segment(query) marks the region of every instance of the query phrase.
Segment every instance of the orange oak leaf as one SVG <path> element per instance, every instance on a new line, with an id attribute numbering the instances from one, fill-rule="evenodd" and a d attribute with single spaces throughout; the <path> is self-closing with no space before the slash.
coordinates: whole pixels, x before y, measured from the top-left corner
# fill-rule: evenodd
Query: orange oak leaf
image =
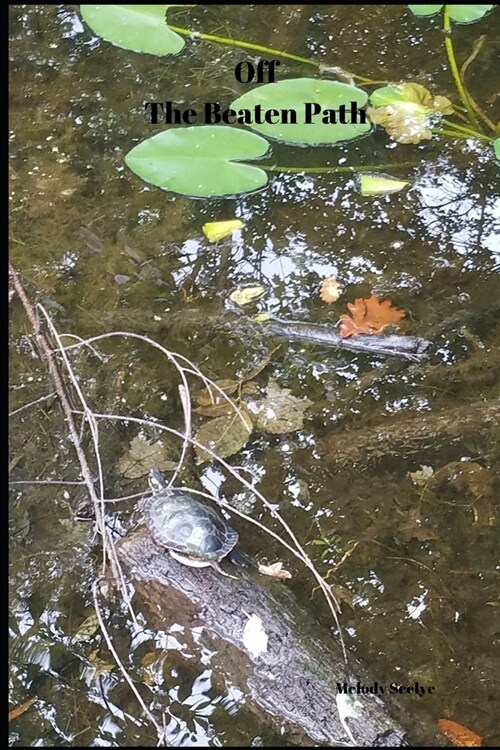
<path id="1" fill-rule="evenodd" d="M 368 333 L 370 334 L 379 333 L 388 326 L 406 316 L 404 311 L 392 306 L 392 300 L 379 300 L 375 295 L 365 299 L 359 298 L 355 299 L 354 303 L 348 303 L 348 307 L 351 313 L 351 316 L 347 314 L 340 316 L 340 336 L 344 338 L 361 333 Z"/>
<path id="2" fill-rule="evenodd" d="M 338 281 L 333 277 L 329 277 L 324 279 L 321 283 L 320 290 L 320 296 L 321 300 L 329 304 L 336 302 L 339 298 L 342 292 L 342 288 Z"/>
<path id="3" fill-rule="evenodd" d="M 454 721 L 445 719 L 440 719 L 437 723 L 440 730 L 455 746 L 468 747 L 481 747 L 482 743 L 482 737 L 478 735 L 464 726 Z"/>

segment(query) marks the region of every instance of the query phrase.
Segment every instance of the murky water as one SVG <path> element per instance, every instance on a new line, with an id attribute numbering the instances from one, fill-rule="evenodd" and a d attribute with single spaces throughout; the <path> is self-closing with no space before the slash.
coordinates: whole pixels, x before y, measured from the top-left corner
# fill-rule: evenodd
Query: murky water
<path id="1" fill-rule="evenodd" d="M 414 718 L 426 728 L 415 740 L 432 743 L 438 718 L 460 721 L 492 744 L 499 743 L 498 513 L 500 441 L 487 419 L 500 391 L 499 265 L 497 171 L 488 151 L 470 141 L 433 140 L 422 146 L 394 146 L 382 132 L 345 147 L 307 149 L 273 145 L 274 164 L 314 167 L 348 158 L 350 164 L 394 163 L 393 175 L 413 180 L 412 189 L 386 198 L 361 198 L 352 179 L 342 175 L 274 174 L 266 191 L 232 200 L 192 200 L 146 186 L 124 166 L 123 155 L 141 139 L 161 129 L 144 124 L 143 101 L 168 99 L 198 107 L 205 101 L 229 102 L 243 90 L 234 80 L 233 67 L 248 55 L 237 48 L 191 41 L 177 58 L 162 59 L 121 50 L 92 36 L 72 6 L 11 6 L 11 205 L 10 256 L 34 303 L 41 301 L 60 333 L 87 338 L 118 330 L 143 334 L 191 360 L 211 379 L 239 377 L 266 359 L 279 340 L 218 324 L 227 292 L 239 284 L 262 283 L 269 290 L 262 307 L 281 317 L 335 324 L 347 301 L 377 293 L 406 310 L 405 331 L 434 339 L 436 351 L 429 363 L 407 364 L 293 343 L 277 349 L 256 382 L 263 389 L 270 379 L 313 402 L 301 430 L 280 436 L 257 431 L 232 462 L 257 478 L 256 487 L 278 507 L 317 565 L 342 601 L 341 621 L 348 650 L 362 661 L 374 682 L 435 685 L 434 696 L 395 698 L 411 738 Z M 73 520 L 73 509 L 86 495 L 78 484 L 32 484 L 33 480 L 81 481 L 79 464 L 19 300 L 10 302 L 10 363 L 11 411 L 43 397 L 44 401 L 12 415 L 10 436 L 11 644 L 10 708 L 37 699 L 11 726 L 11 745 L 156 745 L 156 736 L 116 666 L 95 621 L 82 632 L 82 624 L 94 611 L 91 584 L 100 568 L 101 548 L 90 523 Z M 336 65 L 376 80 L 417 80 L 437 93 L 457 99 L 446 65 L 439 19 L 416 20 L 401 6 L 252 6 L 204 6 L 174 11 L 179 26 L 246 39 Z M 165 721 L 170 745 L 279 745 L 280 737 L 245 714 L 242 695 L 212 672 L 212 655 L 187 626 L 172 623 L 162 632 L 150 629 L 138 602 L 140 636 L 125 607 L 110 594 L 102 610 L 113 644 L 147 704 Z M 145 342 L 117 336 L 96 344 L 96 353 L 73 350 L 72 363 L 92 410 L 158 420 L 180 430 L 182 409 L 175 369 Z M 498 14 L 453 33 L 461 64 L 481 34 L 487 38 L 467 75 L 468 85 L 493 121 L 499 117 L 493 69 L 498 40 Z M 100 422 L 99 448 L 108 498 L 144 491 L 146 478 L 126 479 L 118 462 L 140 428 L 107 420 Z M 183 480 L 230 498 L 242 489 L 226 472 L 188 457 Z M 295 577 L 288 584 L 328 630 L 332 623 L 309 578 L 293 560 L 285 560 Z M 237 526 L 248 551 L 265 560 L 283 559 L 283 550 L 252 526 Z M 244 219 L 246 228 L 220 246 L 210 245 L 201 232 L 202 223 L 236 217 Z M 132 501 L 108 505 L 106 520 L 119 536 L 133 525 Z M 342 300 L 329 308 L 318 297 L 319 281 L 333 275 L 346 287 Z M 286 64 L 286 76 L 310 75 L 299 63 Z M 88 429 L 82 438 L 84 449 L 93 455 Z M 432 478 L 414 473 L 431 466 Z"/>

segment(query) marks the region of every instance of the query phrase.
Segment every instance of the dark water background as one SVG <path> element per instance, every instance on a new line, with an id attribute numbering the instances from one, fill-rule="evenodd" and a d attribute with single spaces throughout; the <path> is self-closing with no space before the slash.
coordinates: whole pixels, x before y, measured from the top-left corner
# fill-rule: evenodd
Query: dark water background
<path id="1" fill-rule="evenodd" d="M 81 21 L 74 6 L 10 6 L 10 46 L 10 255 L 33 300 L 44 304 L 59 331 L 85 338 L 115 330 L 139 332 L 186 356 L 211 378 L 234 378 L 261 362 L 279 341 L 214 325 L 228 291 L 239 284 L 262 283 L 270 290 L 263 306 L 282 317 L 335 324 L 347 301 L 377 293 L 406 310 L 405 331 L 425 337 L 434 331 L 437 352 L 430 363 L 387 367 L 380 358 L 292 344 L 279 348 L 257 381 L 263 388 L 269 379 L 314 402 L 301 430 L 281 437 L 257 432 L 232 462 L 247 469 L 267 499 L 278 506 L 323 575 L 349 553 L 331 581 L 342 600 L 341 620 L 347 645 L 379 683 L 434 685 L 434 697 L 399 699 L 411 731 L 412 713 L 428 724 L 431 743 L 438 718 L 461 721 L 494 745 L 499 742 L 498 437 L 482 433 L 483 410 L 499 396 L 499 263 L 497 171 L 488 149 L 476 143 L 438 138 L 419 146 L 396 146 L 381 132 L 345 147 L 306 149 L 273 144 L 273 162 L 293 166 L 413 162 L 417 167 L 391 171 L 414 182 L 410 190 L 385 198 L 361 198 L 353 179 L 338 175 L 276 174 L 265 191 L 233 200 L 194 200 L 149 187 L 124 167 L 123 156 L 134 144 L 161 129 L 144 124 L 143 102 L 168 99 L 199 110 L 205 100 L 229 103 L 246 88 L 234 81 L 234 66 L 249 55 L 240 49 L 190 41 L 180 56 L 162 59 L 121 50 L 96 38 Z M 10 499 L 10 708 L 36 696 L 39 700 L 11 725 L 11 745 L 156 745 L 155 731 L 139 720 L 140 711 L 98 632 L 82 640 L 74 636 L 93 610 L 91 588 L 100 561 L 100 545 L 89 524 L 73 521 L 72 508 L 85 492 L 79 486 L 12 484 Z M 379 80 L 414 80 L 457 101 L 445 58 L 440 18 L 416 20 L 403 6 L 248 6 L 201 6 L 174 12 L 175 24 L 287 50 Z M 167 623 L 163 633 L 145 631 L 139 646 L 126 612 L 110 605 L 106 621 L 116 647 L 146 700 L 165 713 L 171 745 L 279 744 L 279 739 L 245 718 L 239 695 L 212 682 L 209 655 L 199 653 L 182 624 Z M 93 409 L 156 419 L 179 429 L 183 419 L 175 372 L 152 348 L 131 340 L 109 339 L 99 347 L 105 361 L 78 350 L 71 359 Z M 51 399 L 11 416 L 10 459 L 11 480 L 80 480 L 79 467 L 57 404 Z M 10 373 L 11 411 L 52 391 L 18 299 L 10 303 Z M 466 77 L 471 91 L 495 121 L 500 113 L 495 77 L 499 13 L 477 24 L 453 28 L 457 55 L 463 63 L 481 33 L 487 39 Z M 103 421 L 99 445 L 110 498 L 143 491 L 146 479 L 126 480 L 118 470 L 119 459 L 139 429 Z M 191 462 L 186 470 L 192 481 L 230 497 L 242 489 L 220 469 Z M 419 415 L 459 423 L 463 414 L 471 429 L 451 442 L 437 426 L 422 443 L 411 443 Z M 328 630 L 329 616 L 305 572 L 288 560 L 295 577 L 288 583 Z M 247 227 L 224 245 L 226 254 L 203 238 L 202 223 L 238 216 Z M 283 558 L 282 550 L 251 526 L 238 525 L 245 546 L 263 560 Z M 340 301 L 328 309 L 317 297 L 320 279 L 335 275 L 346 288 Z M 121 534 L 131 527 L 132 502 L 109 506 L 107 520 Z M 440 473 L 429 486 L 418 485 L 408 476 L 425 465 Z M 286 63 L 284 76 L 311 75 L 302 65 Z M 388 424 L 397 427 L 374 451 L 374 440 Z"/>

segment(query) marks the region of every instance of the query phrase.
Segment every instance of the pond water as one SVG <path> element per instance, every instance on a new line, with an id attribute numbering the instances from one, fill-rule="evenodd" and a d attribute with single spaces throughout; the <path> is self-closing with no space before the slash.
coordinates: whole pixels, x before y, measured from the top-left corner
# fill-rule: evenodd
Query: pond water
<path id="1" fill-rule="evenodd" d="M 143 102 L 169 100 L 198 109 L 206 100 L 228 104 L 250 87 L 235 82 L 234 67 L 252 55 L 236 47 L 190 40 L 179 57 L 161 58 L 129 52 L 98 39 L 81 20 L 75 6 L 17 6 L 10 7 L 10 257 L 33 303 L 41 303 L 66 344 L 115 331 L 140 334 L 185 357 L 213 380 L 241 378 L 257 368 L 254 393 L 264 393 L 270 383 L 310 402 L 302 428 L 278 435 L 256 428 L 244 447 L 228 460 L 279 510 L 341 602 L 340 620 L 348 653 L 361 661 L 375 683 L 435 686 L 432 697 L 396 696 L 391 704 L 413 742 L 434 743 L 439 719 L 458 721 L 494 745 L 499 743 L 498 515 L 500 448 L 497 405 L 500 390 L 499 209 L 497 168 L 487 145 L 440 136 L 419 145 L 397 145 L 381 131 L 345 146 L 302 148 L 273 143 L 271 163 L 306 171 L 272 171 L 267 189 L 234 199 L 194 199 L 154 189 L 127 169 L 122 158 L 137 142 L 163 129 L 144 122 Z M 112 746 L 156 745 L 156 734 L 117 667 L 95 620 L 92 585 L 101 570 L 102 545 L 91 524 L 73 519 L 86 494 L 77 457 L 20 300 L 10 300 L 10 547 L 10 709 L 34 701 L 11 725 L 11 745 Z M 416 80 L 436 93 L 458 100 L 446 63 L 440 17 L 417 20 L 402 6 L 248 6 L 181 7 L 172 12 L 177 25 L 292 52 L 379 81 Z M 135 601 L 141 637 L 124 604 L 111 594 L 101 606 L 108 633 L 141 695 L 167 729 L 169 745 L 280 745 L 280 734 L 247 718 L 242 696 L 212 675 L 211 657 L 184 623 L 167 622 L 162 632 L 148 628 L 147 612 Z M 244 284 L 262 284 L 268 293 L 248 314 L 265 310 L 282 318 L 335 325 L 349 302 L 375 294 L 406 311 L 402 330 L 434 341 L 433 355 L 426 361 L 408 362 L 284 341 L 247 328 L 227 307 L 229 291 Z M 184 429 L 178 372 L 160 352 L 144 341 L 121 335 L 70 352 L 72 366 L 91 410 L 159 421 L 175 430 Z M 496 12 L 477 24 L 454 27 L 454 44 L 461 65 L 479 47 L 466 72 L 467 85 L 493 122 L 500 116 L 494 72 L 500 15 Z M 123 458 L 139 433 L 153 441 L 161 437 L 151 426 L 99 420 L 99 452 L 107 498 L 135 495 L 147 489 L 145 472 L 125 470 Z M 302 566 L 264 533 L 238 519 L 236 524 L 246 550 L 264 562 L 282 559 L 294 578 L 285 582 L 327 631 L 332 628 L 329 612 Z M 228 471 L 214 462 L 198 463 L 188 450 L 179 483 L 246 502 L 247 511 L 269 528 L 280 529 Z M 307 168 L 341 165 L 391 164 L 386 171 L 411 183 L 411 189 L 385 197 L 362 197 L 352 176 L 307 172 Z M 106 506 L 106 523 L 117 539 L 137 522 L 133 499 Z M 203 224 L 237 217 L 246 227 L 218 244 L 210 244 L 200 231 Z M 319 282 L 330 275 L 342 282 L 343 296 L 330 306 L 319 300 Z M 283 77 L 311 76 L 314 69 L 288 60 L 279 71 Z M 80 436 L 93 472 L 98 471 L 88 426 Z M 194 376 L 190 381 L 194 407 L 204 385 Z M 170 460 L 177 460 L 181 443 L 172 439 Z M 208 420 L 193 413 L 193 431 Z M 73 387 L 71 405 L 81 408 Z"/>

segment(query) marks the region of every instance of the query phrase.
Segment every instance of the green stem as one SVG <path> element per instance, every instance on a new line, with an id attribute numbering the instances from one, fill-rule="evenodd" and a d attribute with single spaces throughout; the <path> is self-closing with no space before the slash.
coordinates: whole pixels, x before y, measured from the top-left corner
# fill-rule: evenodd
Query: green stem
<path id="1" fill-rule="evenodd" d="M 207 34 L 168 24 L 169 29 L 182 35 L 188 36 L 203 40 L 240 48 L 247 49 L 269 55 L 275 55 L 279 57 L 315 67 L 315 68 L 328 67 L 324 64 L 303 57 L 264 46 L 231 38 L 222 37 L 215 35 Z M 352 74 L 353 78 L 357 79 L 360 83 L 369 84 L 376 84 L 385 83 L 385 81 L 372 81 L 372 79 Z"/>
<path id="2" fill-rule="evenodd" d="M 468 113 L 471 124 L 481 129 L 480 123 L 471 105 L 466 91 L 460 76 L 454 52 L 451 34 L 451 24 L 449 6 L 445 4 L 444 9 L 444 20 L 443 29 L 445 36 L 445 46 L 452 75 L 460 97 Z"/>
<path id="3" fill-rule="evenodd" d="M 433 134 L 446 135 L 455 138 L 467 139 L 473 136 L 458 131 L 438 128 L 434 127 L 432 130 Z M 493 138 L 483 133 L 474 133 L 474 137 L 478 139 L 485 140 L 489 142 L 493 141 Z"/>
<path id="4" fill-rule="evenodd" d="M 441 118 L 441 122 L 461 132 L 466 133 L 470 135 L 475 137 L 479 137 L 483 136 L 483 133 L 477 131 L 462 125 L 449 120 L 445 118 Z"/>
<path id="5" fill-rule="evenodd" d="M 420 162 L 408 162 L 404 163 L 400 163 L 376 165 L 360 166 L 328 167 L 292 167 L 273 165 L 268 166 L 259 164 L 259 167 L 268 172 L 281 172 L 293 174 L 296 173 L 317 174 L 338 173 L 347 173 L 368 172 L 387 169 L 406 168 L 419 166 Z"/>

